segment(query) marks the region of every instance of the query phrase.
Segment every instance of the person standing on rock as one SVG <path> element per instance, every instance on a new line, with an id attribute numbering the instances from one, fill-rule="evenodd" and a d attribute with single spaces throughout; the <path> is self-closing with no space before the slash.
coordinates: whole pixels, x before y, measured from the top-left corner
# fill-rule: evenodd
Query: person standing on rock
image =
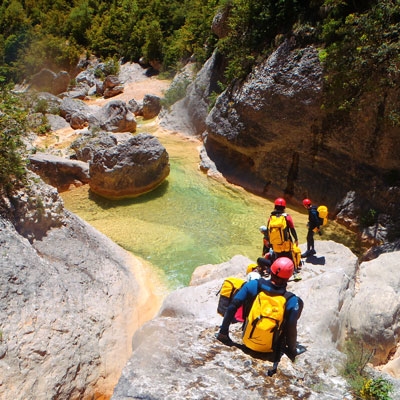
<path id="1" fill-rule="evenodd" d="M 314 243 L 314 233 L 317 232 L 321 235 L 320 226 L 321 222 L 318 214 L 317 207 L 312 205 L 311 199 L 305 198 L 302 203 L 304 207 L 308 210 L 308 221 L 307 226 L 308 230 L 307 235 L 307 248 L 306 252 L 301 255 L 302 258 L 308 257 L 316 254 Z"/>
<path id="2" fill-rule="evenodd" d="M 286 203 L 285 198 L 277 198 L 274 202 L 274 210 L 272 211 L 267 224 L 267 233 L 269 242 L 277 258 L 284 256 L 290 258 L 292 257 L 291 253 L 293 240 L 298 247 L 298 238 L 293 219 L 289 214 L 285 213 Z M 274 227 L 275 220 L 285 225 L 277 228 Z M 278 236 L 278 241 L 274 238 Z"/>
<path id="3" fill-rule="evenodd" d="M 294 272 L 294 264 L 288 257 L 281 257 L 272 263 L 270 271 L 270 279 L 262 278 L 245 283 L 235 296 L 226 311 L 218 333 L 215 334 L 216 339 L 226 345 L 231 346 L 234 344 L 229 335 L 229 328 L 234 319 L 235 313 L 240 306 L 244 305 L 244 317 L 247 317 L 254 300 L 259 292 L 263 291 L 270 296 L 284 296 L 286 293 L 287 282 Z M 291 293 L 285 304 L 284 319 L 282 332 L 279 338 L 279 346 L 275 349 L 278 358 L 283 352 L 293 361 L 302 352 L 301 348 L 297 344 L 297 322 L 300 317 L 303 307 L 303 302 L 301 298 Z"/>
<path id="4" fill-rule="evenodd" d="M 275 258 L 283 257 L 287 257 L 294 261 L 292 252 L 293 248 L 293 240 L 297 247 L 298 245 L 298 238 L 293 219 L 289 214 L 285 213 L 286 203 L 285 198 L 277 198 L 274 202 L 274 210 L 272 211 L 267 223 L 267 237 Z M 295 268 L 294 275 L 294 280 L 297 281 L 302 279 L 297 268 Z"/>

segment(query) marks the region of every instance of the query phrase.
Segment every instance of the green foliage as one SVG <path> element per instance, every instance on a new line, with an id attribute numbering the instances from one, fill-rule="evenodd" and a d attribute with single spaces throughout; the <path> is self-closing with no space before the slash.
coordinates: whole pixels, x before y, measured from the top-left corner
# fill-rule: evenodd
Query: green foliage
<path id="1" fill-rule="evenodd" d="M 366 227 L 373 226 L 376 222 L 378 217 L 378 213 L 377 211 L 373 209 L 369 209 L 365 214 L 361 216 L 361 226 Z"/>
<path id="2" fill-rule="evenodd" d="M 168 108 L 178 101 L 179 100 L 185 97 L 186 93 L 186 89 L 189 84 L 190 84 L 190 80 L 188 79 L 184 79 L 170 87 L 165 93 L 163 99 L 162 97 L 161 103 L 163 107 Z"/>
<path id="3" fill-rule="evenodd" d="M 72 9 L 65 24 L 65 31 L 67 35 L 73 38 L 79 44 L 86 47 L 89 43 L 88 36 L 87 34 L 91 27 L 92 19 L 94 11 L 91 7 L 90 9 L 88 2 L 84 1 Z"/>
<path id="4" fill-rule="evenodd" d="M 400 76 L 400 43 L 398 39 L 400 32 L 400 3 L 388 0 L 368 2 L 372 5 L 361 10 L 351 9 L 342 2 L 333 5 L 327 18 L 323 21 L 322 40 L 327 44 L 324 65 L 327 73 L 326 88 L 326 106 L 337 109 L 348 110 L 354 109 L 358 104 L 358 99 L 362 93 L 373 92 L 376 97 L 380 97 L 386 88 L 398 85 Z M 390 110 L 390 104 L 388 113 L 392 122 L 397 123 L 397 117 L 398 110 Z"/>
<path id="5" fill-rule="evenodd" d="M 109 58 L 107 60 L 96 68 L 94 72 L 95 77 L 103 79 L 107 76 L 110 75 L 117 75 L 119 71 L 119 64 L 117 59 Z"/>
<path id="6" fill-rule="evenodd" d="M 393 389 L 393 385 L 385 379 L 380 377 L 376 378 L 371 378 L 367 372 L 366 367 L 373 355 L 373 351 L 367 350 L 361 337 L 353 336 L 346 341 L 344 351 L 347 356 L 347 360 L 343 370 L 343 375 L 346 379 L 356 395 L 362 399 L 369 400 L 392 400 L 389 396 Z"/>
<path id="7" fill-rule="evenodd" d="M 141 58 L 161 63 L 163 71 L 173 73 L 190 58 L 195 59 L 201 66 L 216 48 L 225 56 L 227 64 L 224 81 L 228 83 L 245 77 L 257 63 L 266 58 L 285 38 L 294 36 L 298 46 L 310 43 L 321 47 L 319 55 L 326 72 L 324 109 L 328 111 L 340 111 L 344 114 L 358 108 L 358 100 L 363 92 L 371 92 L 376 98 L 383 97 L 387 87 L 398 87 L 400 62 L 400 3 L 389 0 L 368 0 L 361 2 L 350 2 L 343 0 L 201 0 L 76 0 L 72 2 L 65 0 L 4 0 L 0 6 L 0 82 L 19 81 L 46 67 L 56 70 L 64 69 L 71 71 L 75 66 L 80 55 L 85 51 L 105 59 L 137 61 Z M 219 39 L 212 33 L 210 27 L 218 9 L 226 16 L 226 37 Z M 383 121 L 394 127 L 399 126 L 400 117 L 395 102 L 387 102 Z"/>
<path id="8" fill-rule="evenodd" d="M 362 339 L 358 337 L 353 337 L 346 340 L 344 352 L 347 356 L 347 360 L 343 370 L 343 375 L 354 390 L 359 393 L 363 386 L 366 372 L 365 371 L 366 366 L 373 356 L 372 352 L 367 350 L 364 345 Z"/>
<path id="9" fill-rule="evenodd" d="M 219 95 L 226 89 L 226 85 L 221 82 L 218 82 L 218 85 L 220 90 L 217 92 L 213 91 L 210 95 L 208 99 L 209 103 L 208 108 L 209 111 L 213 108 Z"/>
<path id="10" fill-rule="evenodd" d="M 47 117 L 48 116 L 42 115 L 40 121 L 39 125 L 34 129 L 38 134 L 39 135 L 45 135 L 51 131 L 51 126 Z"/>
<path id="11" fill-rule="evenodd" d="M 26 112 L 20 98 L 10 92 L 10 87 L 0 88 L 0 188 L 8 192 L 25 177 L 25 162 L 23 156 L 24 147 L 22 138 L 26 131 Z"/>
<path id="12" fill-rule="evenodd" d="M 143 56 L 148 60 L 151 60 L 161 62 L 163 58 L 163 53 L 162 49 L 163 45 L 163 37 L 160 25 L 158 21 L 152 21 L 148 27 L 145 36 L 145 42 L 142 48 L 143 52 Z"/>
<path id="13" fill-rule="evenodd" d="M 287 34 L 291 32 L 295 23 L 300 21 L 308 15 L 312 15 L 315 6 L 312 2 L 292 0 L 288 1 L 278 0 L 274 1 L 244 0 L 232 0 L 231 2 L 227 2 L 225 11 L 229 16 L 228 24 L 229 30 L 228 36 L 218 42 L 218 49 L 229 58 L 229 64 L 226 70 L 226 76 L 229 82 L 235 79 L 242 79 L 249 73 L 257 58 L 258 54 L 264 53 L 266 55 L 271 52 L 274 45 L 275 37 L 280 34 Z"/>
<path id="14" fill-rule="evenodd" d="M 370 400 L 391 400 L 390 394 L 393 390 L 393 386 L 390 382 L 385 379 L 381 378 L 376 378 L 372 379 L 365 380 L 365 381 L 361 390 L 360 394 L 363 399 Z"/>
<path id="15" fill-rule="evenodd" d="M 150 61 L 158 61 L 163 64 L 164 70 L 176 69 L 179 64 L 193 55 L 201 63 L 207 59 L 213 50 L 216 41 L 210 30 L 211 22 L 220 0 L 115 0 L 77 0 L 70 2 L 63 0 L 52 1 L 48 0 L 34 1 L 5 0 L 0 6 L 0 77 L 6 80 L 19 81 L 46 66 L 55 70 L 64 69 L 71 70 L 84 48 L 102 58 L 113 58 L 137 61 L 143 56 Z"/>
<path id="16" fill-rule="evenodd" d="M 38 100 L 34 107 L 34 112 L 40 113 L 44 114 L 48 112 L 49 105 L 48 104 L 47 100 L 42 98 Z"/>

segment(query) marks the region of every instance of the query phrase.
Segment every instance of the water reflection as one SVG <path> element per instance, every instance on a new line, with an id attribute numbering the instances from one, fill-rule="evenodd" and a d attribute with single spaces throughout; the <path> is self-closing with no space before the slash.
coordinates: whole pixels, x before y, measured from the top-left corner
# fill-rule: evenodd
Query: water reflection
<path id="1" fill-rule="evenodd" d="M 90 192 L 87 185 L 62 194 L 66 207 L 105 234 L 125 249 L 146 260 L 165 273 L 167 287 L 173 289 L 187 285 L 194 269 L 199 265 L 220 263 L 228 260 L 239 253 L 254 260 L 261 255 L 262 237 L 258 230 L 259 226 L 266 223 L 267 216 L 274 206 L 271 202 L 248 193 L 239 187 L 223 184 L 208 177 L 198 169 L 199 160 L 198 147 L 200 143 L 163 132 L 158 132 L 157 136 L 166 148 L 170 156 L 171 171 L 167 181 L 151 192 L 133 199 L 114 201 L 104 199 Z M 305 242 L 307 217 L 305 213 L 287 210 L 293 215 L 301 244 Z"/>

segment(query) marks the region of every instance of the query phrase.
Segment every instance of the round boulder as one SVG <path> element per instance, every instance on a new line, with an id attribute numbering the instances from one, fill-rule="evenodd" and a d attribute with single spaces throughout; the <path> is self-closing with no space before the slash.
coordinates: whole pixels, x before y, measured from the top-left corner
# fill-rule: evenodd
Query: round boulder
<path id="1" fill-rule="evenodd" d="M 146 94 L 143 99 L 142 114 L 145 120 L 146 119 L 150 119 L 156 117 L 159 113 L 161 109 L 161 99 L 157 96 L 149 94 Z"/>
<path id="2" fill-rule="evenodd" d="M 103 197 L 116 200 L 126 198 L 134 197 L 150 191 L 154 189 L 164 181 L 170 172 L 169 155 L 164 147 L 157 138 L 149 134 L 139 134 L 111 148 L 100 150 L 94 154 L 92 160 L 89 164 L 90 181 L 89 185 L 93 192 Z"/>

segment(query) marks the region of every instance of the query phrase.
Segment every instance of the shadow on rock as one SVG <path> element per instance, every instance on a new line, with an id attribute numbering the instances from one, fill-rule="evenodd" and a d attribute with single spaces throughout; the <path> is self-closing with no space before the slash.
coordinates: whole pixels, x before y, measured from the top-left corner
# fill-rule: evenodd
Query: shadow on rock
<path id="1" fill-rule="evenodd" d="M 318 257 L 317 257 L 314 255 L 306 258 L 307 263 L 309 263 L 315 265 L 325 265 L 326 262 L 325 257 L 326 256 Z"/>

